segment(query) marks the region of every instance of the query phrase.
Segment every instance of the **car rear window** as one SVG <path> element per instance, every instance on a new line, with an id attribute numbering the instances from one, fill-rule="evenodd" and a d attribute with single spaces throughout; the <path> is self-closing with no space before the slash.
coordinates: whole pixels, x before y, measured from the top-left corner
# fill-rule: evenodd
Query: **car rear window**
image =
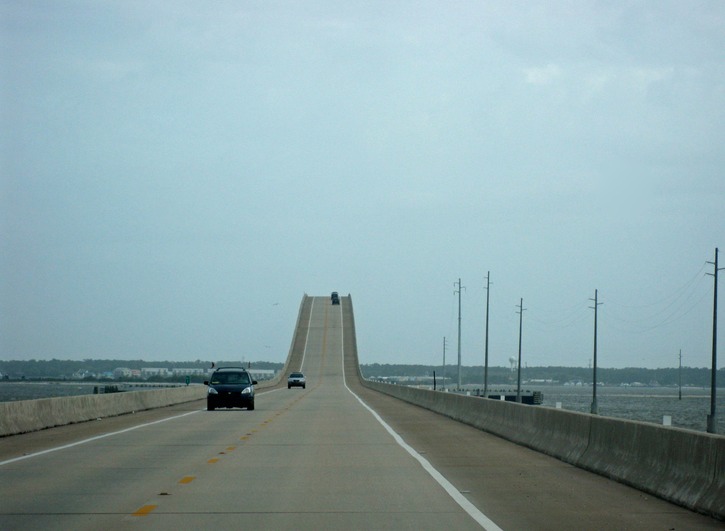
<path id="1" fill-rule="evenodd" d="M 231 372 L 227 373 L 215 373 L 212 377 L 211 384 L 250 384 L 250 381 L 248 373 L 238 373 Z"/>

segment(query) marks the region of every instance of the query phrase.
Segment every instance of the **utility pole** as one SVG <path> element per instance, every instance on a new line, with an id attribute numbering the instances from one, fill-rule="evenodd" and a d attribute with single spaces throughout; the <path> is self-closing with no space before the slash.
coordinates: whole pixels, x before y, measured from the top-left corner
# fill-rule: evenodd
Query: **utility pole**
<path id="1" fill-rule="evenodd" d="M 591 406 L 591 414 L 598 414 L 597 391 L 597 322 L 598 306 L 603 303 L 598 303 L 598 290 L 595 289 L 595 295 L 594 299 L 589 299 L 594 301 L 594 306 L 589 308 L 594 308 L 594 335 L 593 358 L 593 396 Z"/>
<path id="2" fill-rule="evenodd" d="M 485 398 L 487 395 L 488 373 L 488 366 L 489 360 L 488 356 L 489 322 L 489 305 L 490 283 L 490 271 L 488 271 L 486 278 L 486 308 L 485 331 L 485 346 L 484 369 L 484 390 L 483 394 Z"/>
<path id="3" fill-rule="evenodd" d="M 521 298 L 520 301 L 519 309 L 518 313 L 520 317 L 519 336 L 518 356 L 517 373 L 517 391 L 516 402 L 521 404 L 521 370 L 522 348 L 522 318 L 524 309 L 523 306 L 523 298 Z"/>
<path id="4" fill-rule="evenodd" d="M 443 382 L 442 386 L 445 391 L 446 385 L 445 381 L 446 377 L 446 347 L 447 341 L 445 335 L 443 338 Z"/>
<path id="5" fill-rule="evenodd" d="M 679 355 L 679 369 L 678 376 L 679 396 L 679 400 L 682 400 L 682 351 L 680 348 Z"/>
<path id="6" fill-rule="evenodd" d="M 714 265 L 714 271 L 712 275 L 714 279 L 713 318 L 712 353 L 711 388 L 711 403 L 710 414 L 707 418 L 707 433 L 717 433 L 716 400 L 716 386 L 717 364 L 717 301 L 718 271 L 722 269 L 718 269 L 718 250 L 716 247 L 715 252 L 715 258 L 714 262 L 706 262 Z"/>
<path id="7" fill-rule="evenodd" d="M 458 295 L 458 346 L 457 344 L 458 352 L 458 365 L 457 384 L 459 391 L 461 387 L 461 293 L 462 289 L 461 283 L 461 279 L 459 278 L 457 283 L 454 283 L 454 286 L 458 285 L 458 289 L 453 293 Z"/>

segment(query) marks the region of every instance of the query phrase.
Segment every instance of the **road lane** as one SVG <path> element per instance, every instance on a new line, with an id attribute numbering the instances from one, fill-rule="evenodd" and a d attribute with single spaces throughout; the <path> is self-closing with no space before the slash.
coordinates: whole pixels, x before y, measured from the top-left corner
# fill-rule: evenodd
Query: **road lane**
<path id="1" fill-rule="evenodd" d="M 282 389 L 258 394 L 255 411 L 235 410 L 204 411 L 0 466 L 0 529 L 76 529 L 121 528 L 176 529 L 211 525 L 217 528 L 254 527 L 264 529 L 418 529 L 433 528 L 480 529 L 479 525 L 455 502 L 391 436 L 346 388 L 342 376 L 343 327 L 340 305 L 331 306 L 327 297 L 313 299 L 303 369 L 308 379 L 308 389 Z"/>

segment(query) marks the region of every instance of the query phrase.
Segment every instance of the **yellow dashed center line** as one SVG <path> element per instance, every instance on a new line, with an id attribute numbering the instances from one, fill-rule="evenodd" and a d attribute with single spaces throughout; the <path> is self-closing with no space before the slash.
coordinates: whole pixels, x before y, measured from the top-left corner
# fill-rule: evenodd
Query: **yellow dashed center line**
<path id="1" fill-rule="evenodd" d="M 134 512 L 132 516 L 145 516 L 157 508 L 157 505 L 145 505 L 139 509 L 135 512 Z"/>
<path id="2" fill-rule="evenodd" d="M 308 393 L 304 393 L 290 404 L 282 411 L 277 411 L 272 417 L 265 420 L 255 429 L 250 430 L 250 432 L 240 437 L 241 442 L 249 440 L 252 435 L 264 428 L 278 417 L 282 415 L 292 408 L 297 403 L 304 399 Z M 326 308 L 324 316 L 322 346 L 320 372 L 320 379 L 322 375 L 322 371 L 327 355 L 327 351 L 328 313 Z M 155 510 L 158 506 L 149 504 L 142 507 L 132 514 L 132 516 L 145 516 Z M 178 484 L 189 484 L 195 480 L 197 476 L 184 476 L 179 480 Z M 213 464 L 219 462 L 220 458 L 216 457 L 207 460 L 207 464 Z M 234 446 L 230 446 L 226 448 L 227 453 L 233 451 L 238 447 Z M 222 451 L 218 455 L 223 455 L 226 453 Z M 319 387 L 319 383 L 314 387 Z"/>
<path id="3" fill-rule="evenodd" d="M 323 368 L 325 364 L 326 359 L 327 347 L 328 323 L 328 308 L 326 305 L 325 310 L 323 328 L 323 337 L 321 357 L 321 361 L 319 370 L 318 381 L 321 381 Z"/>

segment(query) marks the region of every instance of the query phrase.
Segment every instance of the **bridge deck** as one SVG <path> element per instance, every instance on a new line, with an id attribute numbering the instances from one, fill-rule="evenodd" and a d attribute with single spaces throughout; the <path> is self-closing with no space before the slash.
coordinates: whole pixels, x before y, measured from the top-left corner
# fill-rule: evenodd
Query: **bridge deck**
<path id="1" fill-rule="evenodd" d="M 289 367 L 290 371 L 301 366 L 309 381 L 306 389 L 280 387 L 258 391 L 256 411 L 230 410 L 206 412 L 201 402 L 0 439 L 0 529 L 86 529 L 138 527 L 158 529 L 181 529 L 211 525 L 220 528 L 301 529 L 481 529 L 481 525 L 506 529 L 722 529 L 721 523 L 645 495 L 632 489 L 362 387 L 357 379 L 352 310 L 349 297 L 333 307 L 327 297 L 315 297 L 303 305 Z M 439 471 L 456 492 L 452 497 L 411 454 L 402 448 L 355 395 L 376 411 L 405 441 Z M 40 450 L 54 451 L 12 460 Z"/>

